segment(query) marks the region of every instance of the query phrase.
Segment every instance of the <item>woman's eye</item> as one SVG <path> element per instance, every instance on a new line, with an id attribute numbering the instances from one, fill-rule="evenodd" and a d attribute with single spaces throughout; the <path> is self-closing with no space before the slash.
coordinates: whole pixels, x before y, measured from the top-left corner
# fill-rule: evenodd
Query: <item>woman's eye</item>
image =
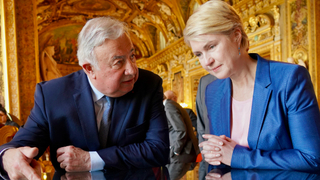
<path id="1" fill-rule="evenodd" d="M 201 55 L 201 53 L 196 53 L 195 56 L 200 57 Z"/>
<path id="2" fill-rule="evenodd" d="M 212 49 L 216 46 L 212 45 L 208 47 L 210 48 L 211 49 Z"/>

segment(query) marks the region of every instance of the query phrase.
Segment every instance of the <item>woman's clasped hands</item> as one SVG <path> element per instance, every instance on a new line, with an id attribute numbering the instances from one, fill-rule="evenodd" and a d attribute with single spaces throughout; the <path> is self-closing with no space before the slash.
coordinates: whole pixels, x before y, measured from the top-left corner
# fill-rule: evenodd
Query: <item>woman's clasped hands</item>
<path id="1" fill-rule="evenodd" d="M 202 147 L 203 150 L 201 152 L 208 163 L 212 165 L 219 165 L 222 163 L 229 166 L 231 165 L 231 160 L 234 148 L 237 144 L 237 143 L 228 137 L 224 135 L 218 136 L 210 134 L 205 134 L 204 133 L 203 138 L 208 140 L 204 141 L 199 144 L 199 147 Z"/>

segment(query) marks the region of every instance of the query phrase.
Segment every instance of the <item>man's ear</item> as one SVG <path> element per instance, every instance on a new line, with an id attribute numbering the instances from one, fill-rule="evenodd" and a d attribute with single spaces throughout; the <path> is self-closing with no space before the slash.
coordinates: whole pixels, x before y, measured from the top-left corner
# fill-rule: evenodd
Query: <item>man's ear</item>
<path id="1" fill-rule="evenodd" d="M 87 63 L 89 64 L 83 64 L 82 67 L 85 72 L 89 77 L 94 78 L 95 78 L 95 74 L 94 69 L 91 64 Z"/>

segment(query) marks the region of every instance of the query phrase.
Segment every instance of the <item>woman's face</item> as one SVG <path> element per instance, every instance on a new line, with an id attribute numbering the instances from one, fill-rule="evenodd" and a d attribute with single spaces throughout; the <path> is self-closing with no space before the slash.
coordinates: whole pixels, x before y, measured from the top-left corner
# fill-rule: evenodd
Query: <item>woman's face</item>
<path id="1" fill-rule="evenodd" d="M 0 122 L 1 124 L 5 124 L 7 120 L 7 116 L 4 112 L 0 111 Z"/>
<path id="2" fill-rule="evenodd" d="M 203 35 L 199 35 L 200 41 L 189 41 L 194 54 L 198 57 L 201 64 L 203 68 L 207 70 L 209 73 L 215 76 L 220 79 L 222 79 L 230 77 L 234 74 L 236 70 L 239 57 L 239 53 L 238 49 L 239 45 L 239 38 L 236 37 L 234 32 L 230 35 L 212 34 Z"/>

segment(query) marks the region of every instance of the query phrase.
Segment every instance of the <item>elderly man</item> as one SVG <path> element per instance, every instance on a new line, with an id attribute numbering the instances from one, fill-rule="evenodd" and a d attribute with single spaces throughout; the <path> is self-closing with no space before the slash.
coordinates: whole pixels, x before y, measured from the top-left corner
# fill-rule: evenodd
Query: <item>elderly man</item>
<path id="1" fill-rule="evenodd" d="M 37 165 L 33 158 L 37 158 L 50 146 L 51 161 L 56 170 L 64 170 L 68 172 L 81 171 L 92 171 L 106 169 L 117 169 L 146 168 L 165 165 L 168 159 L 169 149 L 168 127 L 162 102 L 163 94 L 161 78 L 151 72 L 137 68 L 134 47 L 129 37 L 127 26 L 117 20 L 107 17 L 100 17 L 88 21 L 80 33 L 78 39 L 78 54 L 79 63 L 84 69 L 64 77 L 40 83 L 36 86 L 34 107 L 31 112 L 25 125 L 19 131 L 11 142 L 1 147 L 2 159 L 2 170 L 6 171 L 10 178 L 17 179 L 23 177 L 29 179 L 41 179 L 35 168 Z"/>

